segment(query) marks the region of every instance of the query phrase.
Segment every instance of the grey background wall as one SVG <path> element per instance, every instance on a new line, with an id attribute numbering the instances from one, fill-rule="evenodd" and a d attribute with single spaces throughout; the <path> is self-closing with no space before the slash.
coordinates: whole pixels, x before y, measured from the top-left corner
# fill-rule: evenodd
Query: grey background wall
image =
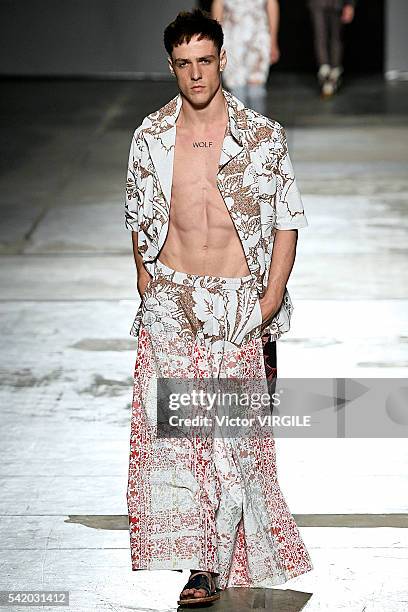
<path id="1" fill-rule="evenodd" d="M 385 67 L 386 75 L 390 78 L 394 78 L 404 74 L 408 78 L 408 39 L 407 35 L 408 17 L 408 4 L 407 0 L 387 0 L 386 9 L 386 37 L 387 43 L 385 57 Z"/>
<path id="2" fill-rule="evenodd" d="M 4 75 L 106 75 L 131 76 L 137 73 L 168 74 L 162 36 L 164 27 L 175 17 L 179 10 L 190 9 L 195 5 L 195 1 L 183 0 L 0 0 L 0 72 Z"/>

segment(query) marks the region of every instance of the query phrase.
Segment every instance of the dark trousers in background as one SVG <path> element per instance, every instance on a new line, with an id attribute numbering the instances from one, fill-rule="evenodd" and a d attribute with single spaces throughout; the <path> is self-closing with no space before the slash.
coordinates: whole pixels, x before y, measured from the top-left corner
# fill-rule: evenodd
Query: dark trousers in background
<path id="1" fill-rule="evenodd" d="M 327 64 L 333 67 L 338 67 L 342 66 L 343 54 L 343 41 L 342 37 L 343 31 L 343 25 L 341 21 L 341 9 L 336 6 L 331 6 L 323 2 L 311 2 L 309 6 L 311 13 L 314 35 L 314 43 L 316 58 L 319 65 Z"/>

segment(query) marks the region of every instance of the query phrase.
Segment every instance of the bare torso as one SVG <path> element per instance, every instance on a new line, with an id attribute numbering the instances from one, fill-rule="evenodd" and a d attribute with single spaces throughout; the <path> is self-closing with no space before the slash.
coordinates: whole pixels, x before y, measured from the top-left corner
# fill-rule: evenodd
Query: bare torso
<path id="1" fill-rule="evenodd" d="M 176 137 L 168 234 L 164 245 L 159 255 L 159 259 L 168 266 L 179 271 L 193 274 L 232 277 L 246 276 L 250 273 L 241 242 L 216 182 L 219 162 L 226 124 L 219 122 L 202 131 L 188 129 L 176 123 Z"/>

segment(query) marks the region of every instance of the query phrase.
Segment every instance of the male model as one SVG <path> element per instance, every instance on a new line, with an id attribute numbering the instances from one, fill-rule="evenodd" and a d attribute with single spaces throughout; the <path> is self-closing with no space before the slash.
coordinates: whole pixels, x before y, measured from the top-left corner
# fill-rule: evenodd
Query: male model
<path id="1" fill-rule="evenodd" d="M 135 131 L 131 142 L 126 189 L 126 228 L 131 229 L 141 303 L 130 333 L 138 338 L 132 406 L 129 476 L 127 493 L 132 569 L 191 569 L 190 579 L 179 596 L 183 605 L 215 601 L 223 589 L 234 586 L 271 587 L 312 569 L 311 560 L 278 485 L 273 435 L 261 431 L 241 437 L 201 435 L 199 430 L 180 438 L 158 436 L 156 384 L 158 378 L 255 380 L 260 389 L 265 379 L 264 336 L 274 343 L 289 328 L 292 306 L 286 285 L 294 263 L 298 228 L 308 226 L 288 152 L 283 126 L 244 106 L 241 101 L 222 88 L 221 75 L 227 60 L 221 25 L 199 9 L 181 13 L 165 30 L 164 39 L 170 71 L 175 76 L 180 93 L 159 110 L 149 114 Z"/>
<path id="2" fill-rule="evenodd" d="M 339 88 L 343 71 L 343 25 L 353 22 L 356 0 L 307 0 L 312 18 L 316 59 L 319 66 L 317 75 L 322 96 L 326 98 L 332 96 Z"/>

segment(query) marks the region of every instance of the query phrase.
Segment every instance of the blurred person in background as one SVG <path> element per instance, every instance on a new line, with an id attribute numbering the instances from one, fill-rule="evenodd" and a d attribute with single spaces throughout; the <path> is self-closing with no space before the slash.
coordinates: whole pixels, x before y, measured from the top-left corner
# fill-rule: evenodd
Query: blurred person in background
<path id="1" fill-rule="evenodd" d="M 314 35 L 314 42 L 316 58 L 319 67 L 317 76 L 322 96 L 326 98 L 332 96 L 339 88 L 343 71 L 342 63 L 343 59 L 343 25 L 353 22 L 356 0 L 308 0 L 308 5 L 311 13 Z"/>
<path id="2" fill-rule="evenodd" d="M 228 63 L 225 69 L 223 80 L 230 91 L 246 105 L 262 114 L 265 114 L 266 86 L 270 65 L 279 61 L 280 53 L 278 44 L 279 12 L 278 0 L 253 0 L 249 3 L 244 0 L 213 0 L 211 11 L 212 17 L 222 24 L 224 33 L 224 42 L 228 55 Z"/>

